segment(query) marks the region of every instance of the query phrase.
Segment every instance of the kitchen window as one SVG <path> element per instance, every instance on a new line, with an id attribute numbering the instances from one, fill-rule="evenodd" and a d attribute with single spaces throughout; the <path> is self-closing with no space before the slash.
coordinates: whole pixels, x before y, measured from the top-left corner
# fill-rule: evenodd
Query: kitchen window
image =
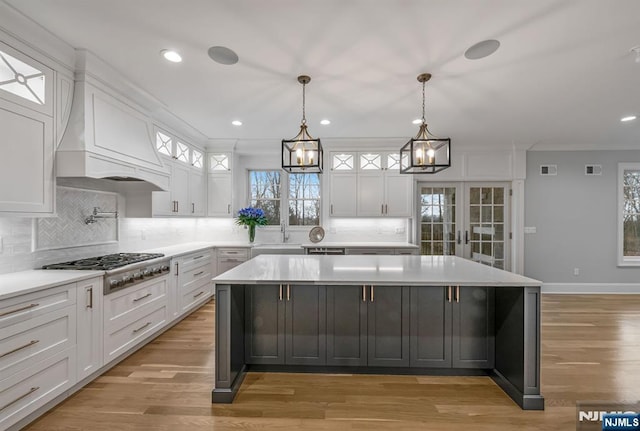
<path id="1" fill-rule="evenodd" d="M 640 163 L 620 163 L 618 170 L 618 265 L 623 266 L 640 266 Z"/>
<path id="2" fill-rule="evenodd" d="M 268 225 L 278 225 L 283 222 L 290 226 L 301 226 L 320 225 L 320 176 L 316 173 L 306 173 L 286 174 L 279 170 L 267 171 L 249 170 L 249 205 L 263 209 L 268 220 Z M 282 193 L 283 189 L 288 191 L 288 193 Z"/>

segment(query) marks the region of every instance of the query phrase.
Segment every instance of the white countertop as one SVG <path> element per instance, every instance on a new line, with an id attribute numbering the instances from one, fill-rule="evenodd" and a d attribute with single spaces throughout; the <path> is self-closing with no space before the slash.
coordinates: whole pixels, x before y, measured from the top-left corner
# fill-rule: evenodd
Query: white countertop
<path id="1" fill-rule="evenodd" d="M 212 279 L 219 284 L 251 284 L 284 283 L 339 284 L 358 284 L 443 286 L 450 285 L 475 286 L 541 286 L 543 282 L 453 256 L 393 256 L 371 255 L 322 256 L 296 255 L 260 255 Z"/>
<path id="2" fill-rule="evenodd" d="M 301 247 L 310 248 L 320 247 L 324 248 L 328 247 L 351 248 L 397 248 L 418 249 L 419 245 L 403 242 L 324 242 L 323 241 L 316 243 L 303 243 Z"/>
<path id="3" fill-rule="evenodd" d="M 188 243 L 184 243 L 141 251 L 145 253 L 161 253 L 168 257 L 175 257 L 210 248 L 237 247 L 244 248 L 248 248 L 252 247 L 248 243 L 228 242 L 192 242 Z"/>
<path id="4" fill-rule="evenodd" d="M 0 274 L 0 300 L 64 284 L 76 282 L 95 277 L 103 277 L 104 271 L 64 270 L 43 270 L 38 269 L 11 273 Z"/>

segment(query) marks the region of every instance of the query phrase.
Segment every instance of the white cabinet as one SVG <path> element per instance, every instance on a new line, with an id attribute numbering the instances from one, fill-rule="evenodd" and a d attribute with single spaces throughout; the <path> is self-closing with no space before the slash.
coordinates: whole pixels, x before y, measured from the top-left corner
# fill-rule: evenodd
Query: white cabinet
<path id="1" fill-rule="evenodd" d="M 232 186 L 231 163 L 231 153 L 210 153 L 207 155 L 208 163 L 207 192 L 207 216 L 230 217 L 233 215 Z"/>
<path id="2" fill-rule="evenodd" d="M 190 204 L 187 208 L 191 216 L 205 216 L 206 212 L 206 182 L 204 173 L 200 170 L 191 169 L 189 175 L 189 200 Z"/>
<path id="3" fill-rule="evenodd" d="M 94 278 L 77 283 L 77 380 L 81 380 L 98 370 L 103 364 L 103 279 L 101 278 Z"/>
<path id="4" fill-rule="evenodd" d="M 174 267 L 177 273 L 176 296 L 175 294 L 176 304 L 175 315 L 179 316 L 202 304 L 211 297 L 212 293 L 214 265 L 215 254 L 213 249 L 206 249 L 174 259 Z"/>
<path id="5" fill-rule="evenodd" d="M 330 215 L 346 217 L 362 216 L 369 217 L 411 217 L 413 206 L 413 180 L 410 175 L 399 174 L 399 153 L 393 152 L 373 152 L 354 153 L 331 153 L 331 159 L 332 169 L 330 175 Z"/>
<path id="6" fill-rule="evenodd" d="M 241 264 L 249 259 L 249 248 L 218 248 L 217 251 L 217 268 L 216 275 L 221 274 Z"/>
<path id="7" fill-rule="evenodd" d="M 204 181 L 204 175 L 201 169 L 195 169 L 178 161 L 170 162 L 171 170 L 170 191 L 164 192 L 153 192 L 152 197 L 153 216 L 202 216 L 205 214 L 204 207 L 205 186 Z"/>

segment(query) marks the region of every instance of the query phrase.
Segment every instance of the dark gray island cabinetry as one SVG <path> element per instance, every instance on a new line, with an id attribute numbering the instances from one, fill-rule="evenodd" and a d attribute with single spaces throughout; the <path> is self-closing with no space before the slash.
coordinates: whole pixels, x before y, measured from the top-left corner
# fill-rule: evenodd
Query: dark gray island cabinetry
<path id="1" fill-rule="evenodd" d="M 296 372 L 467 375 L 486 375 L 492 377 L 501 388 L 524 409 L 544 409 L 544 400 L 540 393 L 540 282 L 455 257 L 429 256 L 325 256 L 261 255 L 215 278 L 216 288 L 216 381 L 212 396 L 214 402 L 232 402 L 247 370 Z"/>

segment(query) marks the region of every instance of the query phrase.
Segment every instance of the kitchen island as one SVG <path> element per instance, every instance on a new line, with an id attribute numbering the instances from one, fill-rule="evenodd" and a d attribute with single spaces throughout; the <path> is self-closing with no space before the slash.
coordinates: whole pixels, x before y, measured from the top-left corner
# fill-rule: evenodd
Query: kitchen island
<path id="1" fill-rule="evenodd" d="M 294 372 L 465 375 L 488 375 L 523 409 L 540 410 L 544 408 L 544 399 L 540 393 L 540 281 L 451 256 L 328 256 L 261 255 L 215 278 L 216 300 L 215 386 L 212 395 L 213 402 L 232 402 L 248 370 Z"/>

